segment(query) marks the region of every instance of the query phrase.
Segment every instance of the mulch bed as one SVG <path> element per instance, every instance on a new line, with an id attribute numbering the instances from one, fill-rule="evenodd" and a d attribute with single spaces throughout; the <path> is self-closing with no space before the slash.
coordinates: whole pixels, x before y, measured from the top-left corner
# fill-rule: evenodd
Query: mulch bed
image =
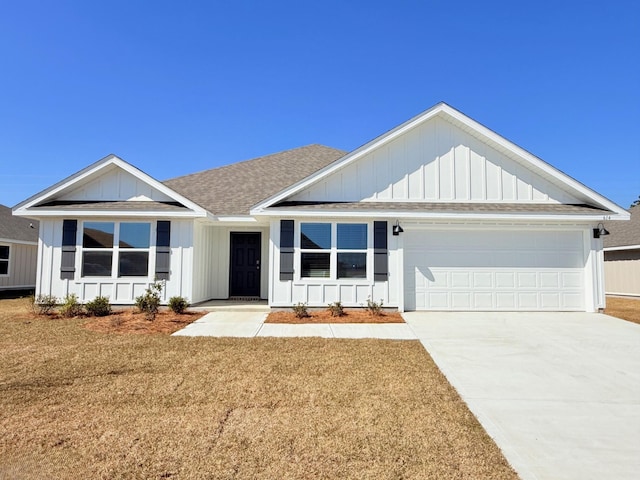
<path id="1" fill-rule="evenodd" d="M 352 310 L 345 310 L 343 317 L 332 316 L 328 310 L 313 311 L 309 312 L 310 317 L 302 318 L 297 318 L 293 312 L 289 311 L 279 311 L 271 312 L 264 323 L 291 324 L 306 324 L 329 323 L 373 323 L 377 324 L 384 323 L 405 323 L 401 315 L 396 312 L 385 312 L 380 315 L 376 316 L 363 309 L 354 309 Z"/>
<path id="2" fill-rule="evenodd" d="M 131 310 L 117 311 L 111 315 L 103 317 L 91 317 L 84 323 L 84 327 L 90 330 L 103 333 L 138 334 L 171 334 L 185 327 L 205 315 L 208 312 L 186 312 L 182 314 L 177 314 L 171 311 L 162 311 L 157 314 L 154 320 L 149 320 L 145 318 L 145 314 L 137 312 L 136 310 L 130 309 Z"/>

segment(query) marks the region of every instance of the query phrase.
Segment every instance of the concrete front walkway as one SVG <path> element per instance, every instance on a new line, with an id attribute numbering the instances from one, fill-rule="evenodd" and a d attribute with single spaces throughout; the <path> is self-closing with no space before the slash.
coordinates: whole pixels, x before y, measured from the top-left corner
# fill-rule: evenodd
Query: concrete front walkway
<path id="1" fill-rule="evenodd" d="M 523 480 L 608 479 L 640 479 L 640 326 L 600 314 L 574 313 L 411 313 L 403 314 L 406 320 L 449 381 L 457 390 Z"/>
<path id="2" fill-rule="evenodd" d="M 206 336 L 229 337 L 310 337 L 341 338 L 365 338 L 407 340 L 413 340 L 418 339 L 409 326 L 401 323 L 390 324 L 265 324 L 264 320 L 268 314 L 263 311 L 215 311 L 209 313 L 181 330 L 172 334 L 178 336 Z"/>

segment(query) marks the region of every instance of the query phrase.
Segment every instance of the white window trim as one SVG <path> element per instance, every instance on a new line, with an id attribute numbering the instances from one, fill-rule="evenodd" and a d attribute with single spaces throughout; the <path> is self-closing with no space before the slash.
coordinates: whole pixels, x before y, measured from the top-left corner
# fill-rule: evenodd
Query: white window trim
<path id="1" fill-rule="evenodd" d="M 373 223 L 370 221 L 346 220 L 338 221 L 324 221 L 315 219 L 310 221 L 303 221 L 295 222 L 294 233 L 294 267 L 295 275 L 294 279 L 295 283 L 314 284 L 365 285 L 373 284 Z M 301 231 L 303 223 L 322 223 L 331 225 L 331 249 L 301 249 Z M 367 249 L 337 249 L 337 224 L 365 224 L 367 227 Z M 338 278 L 337 257 L 339 253 L 366 253 L 366 276 L 363 278 Z M 330 253 L 330 273 L 329 277 L 302 277 L 301 253 Z"/>
<path id="2" fill-rule="evenodd" d="M 122 280 L 131 279 L 138 280 L 153 277 L 152 265 L 155 265 L 155 233 L 154 222 L 150 220 L 128 221 L 101 219 L 97 220 L 96 219 L 81 221 L 81 228 L 78 229 L 76 242 L 78 253 L 76 259 L 76 270 L 77 278 L 85 282 L 95 279 L 102 280 L 106 279 L 115 280 Z M 119 261 L 121 248 L 119 246 L 120 232 L 120 225 L 124 223 L 148 223 L 150 226 L 149 248 L 122 248 L 124 252 L 148 252 L 147 275 L 129 276 L 119 276 Z M 83 245 L 84 228 L 86 223 L 114 223 L 113 246 L 108 248 L 85 248 Z M 85 251 L 96 252 L 112 252 L 111 267 L 111 275 L 107 276 L 88 276 L 83 274 L 83 259 Z"/>
<path id="3" fill-rule="evenodd" d="M 8 243 L 0 243 L 0 246 L 7 246 L 9 249 L 9 254 L 7 259 L 0 259 L 0 262 L 6 262 L 7 264 L 7 273 L 5 274 L 0 274 L 0 278 L 4 278 L 9 277 L 11 276 L 12 258 L 13 254 L 12 256 L 13 245 Z"/>

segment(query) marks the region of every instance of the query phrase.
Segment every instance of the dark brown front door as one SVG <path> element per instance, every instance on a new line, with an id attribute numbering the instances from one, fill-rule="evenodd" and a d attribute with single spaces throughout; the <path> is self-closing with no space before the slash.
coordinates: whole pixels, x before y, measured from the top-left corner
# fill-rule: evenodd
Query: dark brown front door
<path id="1" fill-rule="evenodd" d="M 231 247 L 230 296 L 243 296 L 260 297 L 260 292 L 261 245 L 261 233 L 231 233 L 230 243 Z"/>

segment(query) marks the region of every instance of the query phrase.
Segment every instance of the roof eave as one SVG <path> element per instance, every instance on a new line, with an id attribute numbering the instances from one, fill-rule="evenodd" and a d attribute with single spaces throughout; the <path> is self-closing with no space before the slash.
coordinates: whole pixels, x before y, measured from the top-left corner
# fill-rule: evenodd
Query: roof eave
<path id="1" fill-rule="evenodd" d="M 527 151 L 459 111 L 445 103 L 441 102 L 389 131 L 379 136 L 320 170 L 259 203 L 252 207 L 251 212 L 257 214 L 265 208 L 272 206 L 282 201 L 323 178 L 355 161 L 375 149 L 394 140 L 399 136 L 438 115 L 446 115 L 474 130 L 484 137 L 510 151 L 559 181 L 588 198 L 598 205 L 617 214 L 623 215 L 625 209 Z"/>
<path id="2" fill-rule="evenodd" d="M 312 218 L 325 217 L 333 217 L 344 218 L 348 217 L 383 218 L 413 219 L 420 220 L 430 219 L 439 220 L 447 219 L 452 220 L 499 220 L 558 221 L 568 221 L 584 223 L 602 222 L 605 215 L 582 215 L 558 214 L 512 213 L 482 213 L 418 212 L 396 211 L 362 211 L 346 210 L 340 211 L 330 210 L 277 209 L 279 210 L 264 210 L 255 213 L 256 216 L 275 217 L 308 217 Z"/>
<path id="3" fill-rule="evenodd" d="M 140 180 L 144 182 L 195 212 L 197 216 L 206 216 L 210 213 L 194 202 L 173 190 L 144 172 L 113 154 L 110 154 L 76 173 L 64 179 L 50 187 L 32 196 L 13 207 L 13 214 L 19 216 L 33 216 L 34 212 L 32 209 L 35 205 L 42 203 L 51 198 L 73 184 L 78 183 L 98 171 L 111 165 L 115 165 L 121 168 Z"/>
<path id="4" fill-rule="evenodd" d="M 16 211 L 13 215 L 37 219 L 40 218 L 63 217 L 128 217 L 132 218 L 149 217 L 178 218 L 215 218 L 206 212 L 196 212 L 192 211 L 178 212 L 171 212 L 160 210 L 129 211 L 123 210 L 72 210 L 68 209 L 64 210 L 46 210 L 26 209 L 28 210 Z"/>

